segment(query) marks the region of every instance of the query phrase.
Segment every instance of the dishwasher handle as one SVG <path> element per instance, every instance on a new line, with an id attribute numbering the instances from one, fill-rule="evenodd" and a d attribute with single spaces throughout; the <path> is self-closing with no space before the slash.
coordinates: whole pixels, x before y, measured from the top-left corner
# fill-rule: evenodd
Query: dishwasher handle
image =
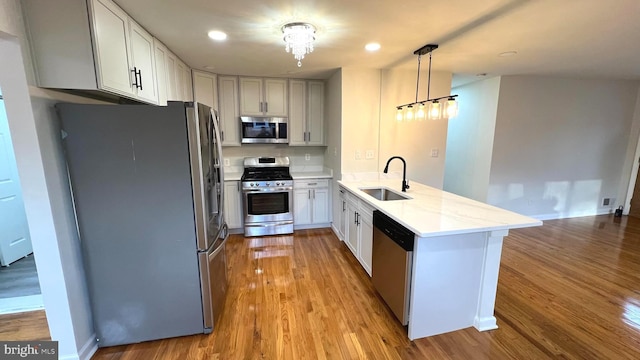
<path id="1" fill-rule="evenodd" d="M 411 231 L 390 217 L 378 210 L 373 211 L 373 225 L 393 241 L 406 251 L 413 251 L 414 245 L 415 234 Z"/>

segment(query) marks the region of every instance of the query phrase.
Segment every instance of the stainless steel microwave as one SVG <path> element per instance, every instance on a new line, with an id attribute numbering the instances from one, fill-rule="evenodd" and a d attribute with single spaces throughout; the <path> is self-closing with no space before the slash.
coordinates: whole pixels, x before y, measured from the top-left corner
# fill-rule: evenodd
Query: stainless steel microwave
<path id="1" fill-rule="evenodd" d="M 249 144 L 262 143 L 288 143 L 288 119 L 283 117 L 240 117 L 241 123 L 241 143 Z"/>

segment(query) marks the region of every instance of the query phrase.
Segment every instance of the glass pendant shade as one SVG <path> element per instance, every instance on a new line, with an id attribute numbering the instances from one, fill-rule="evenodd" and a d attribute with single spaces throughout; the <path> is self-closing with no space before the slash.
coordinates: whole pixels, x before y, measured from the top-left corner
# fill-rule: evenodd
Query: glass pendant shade
<path id="1" fill-rule="evenodd" d="M 418 107 L 418 109 L 416 113 L 416 119 L 419 120 L 424 120 L 426 115 L 424 103 L 420 103 Z"/>
<path id="2" fill-rule="evenodd" d="M 434 100 L 434 101 L 430 103 L 428 113 L 428 118 L 432 120 L 435 120 L 440 118 L 441 114 L 441 108 L 440 104 L 438 100 Z"/>
<path id="3" fill-rule="evenodd" d="M 401 107 L 398 107 L 397 110 L 396 115 L 396 119 L 399 123 L 400 122 L 403 120 L 403 115 L 404 117 L 403 111 Z"/>
<path id="4" fill-rule="evenodd" d="M 458 105 L 456 100 L 452 97 L 450 97 L 447 101 L 446 105 L 446 109 L 445 111 L 446 117 L 450 119 L 456 117 L 458 113 Z"/>
<path id="5" fill-rule="evenodd" d="M 408 106 L 407 107 L 405 113 L 405 118 L 408 122 L 409 121 L 413 120 L 414 116 L 414 110 L 412 106 L 410 105 Z"/>

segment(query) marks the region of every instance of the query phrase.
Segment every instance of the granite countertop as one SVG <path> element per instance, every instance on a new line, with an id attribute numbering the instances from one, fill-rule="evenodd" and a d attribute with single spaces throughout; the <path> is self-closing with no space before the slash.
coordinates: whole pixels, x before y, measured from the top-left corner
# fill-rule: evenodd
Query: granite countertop
<path id="1" fill-rule="evenodd" d="M 360 181 L 337 181 L 347 190 L 375 208 L 380 210 L 412 231 L 420 237 L 429 237 L 510 229 L 543 225 L 541 221 L 536 219 L 463 197 L 412 181 L 408 182 L 411 187 L 404 194 L 412 198 L 407 200 L 381 201 L 374 198 L 363 192 L 360 188 L 384 187 L 401 193 L 401 179 L 384 179 L 382 180 Z"/>

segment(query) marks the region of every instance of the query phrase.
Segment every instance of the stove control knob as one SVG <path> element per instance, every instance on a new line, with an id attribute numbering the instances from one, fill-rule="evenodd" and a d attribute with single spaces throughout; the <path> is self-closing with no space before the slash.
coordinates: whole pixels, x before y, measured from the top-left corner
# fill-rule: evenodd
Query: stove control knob
<path id="1" fill-rule="evenodd" d="M 253 183 L 248 184 L 252 187 L 256 185 Z"/>
<path id="2" fill-rule="evenodd" d="M 270 183 L 268 182 L 265 183 L 266 186 L 270 186 Z"/>

